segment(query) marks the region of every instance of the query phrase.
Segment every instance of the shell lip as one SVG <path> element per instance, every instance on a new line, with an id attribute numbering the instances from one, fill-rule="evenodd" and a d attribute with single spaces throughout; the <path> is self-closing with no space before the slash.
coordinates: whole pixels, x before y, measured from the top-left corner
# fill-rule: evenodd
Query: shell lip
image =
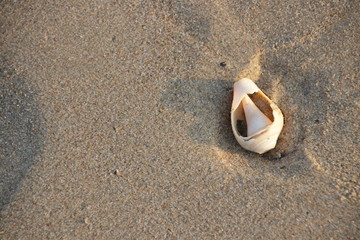
<path id="1" fill-rule="evenodd" d="M 250 136 L 245 137 L 240 134 L 239 135 L 244 141 L 248 141 L 252 140 L 258 136 L 259 135 L 269 130 L 273 124 L 272 122 L 272 124 L 261 130 L 255 133 Z"/>

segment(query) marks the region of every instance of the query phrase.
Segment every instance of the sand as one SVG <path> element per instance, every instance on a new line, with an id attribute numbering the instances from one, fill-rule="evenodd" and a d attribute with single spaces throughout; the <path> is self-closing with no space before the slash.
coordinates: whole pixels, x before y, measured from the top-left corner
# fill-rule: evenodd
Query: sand
<path id="1" fill-rule="evenodd" d="M 0 162 L 0 239 L 356 239 L 360 235 L 359 222 L 359 150 L 360 6 L 358 1 L 312 1 L 308 0 L 278 1 L 253 0 L 207 1 L 194 0 L 178 1 L 122 1 L 100 0 L 59 1 L 8 1 L 1 3 Z M 247 152 L 238 145 L 232 133 L 229 118 L 234 80 L 245 76 L 250 77 L 284 112 L 285 126 L 275 149 L 263 155 Z"/>

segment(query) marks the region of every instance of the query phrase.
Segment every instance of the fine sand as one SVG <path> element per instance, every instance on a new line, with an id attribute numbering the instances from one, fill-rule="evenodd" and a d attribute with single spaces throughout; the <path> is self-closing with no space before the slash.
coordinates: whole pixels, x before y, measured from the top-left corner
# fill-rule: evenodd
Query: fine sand
<path id="1" fill-rule="evenodd" d="M 359 149 L 360 9 L 359 1 L 343 0 L 300 0 L 284 1 L 248 0 L 211 1 L 191 0 L 177 1 L 95 0 L 59 1 L 42 0 L 25 1 L 5 0 L 0 2 L 1 16 L 0 137 L 0 239 L 267 239 L 357 239 L 360 235 Z M 284 111 L 285 125 L 275 149 L 263 155 L 247 152 L 238 145 L 231 131 L 230 116 L 233 83 L 240 77 L 250 77 Z"/>

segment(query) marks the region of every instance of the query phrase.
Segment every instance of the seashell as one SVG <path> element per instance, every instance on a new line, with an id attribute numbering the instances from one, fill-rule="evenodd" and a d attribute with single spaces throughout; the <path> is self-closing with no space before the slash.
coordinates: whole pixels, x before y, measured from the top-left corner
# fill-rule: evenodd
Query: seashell
<path id="1" fill-rule="evenodd" d="M 234 93 L 231 112 L 231 119 L 232 129 L 236 139 L 241 146 L 247 150 L 262 154 L 274 148 L 277 142 L 277 140 L 283 127 L 284 121 L 283 114 L 276 104 L 271 101 L 258 87 L 253 81 L 247 78 L 244 78 L 234 83 Z"/>

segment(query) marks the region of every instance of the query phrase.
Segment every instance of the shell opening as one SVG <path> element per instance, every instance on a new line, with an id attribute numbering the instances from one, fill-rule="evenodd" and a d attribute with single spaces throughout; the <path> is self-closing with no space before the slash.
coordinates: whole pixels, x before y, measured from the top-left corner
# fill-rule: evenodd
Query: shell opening
<path id="1" fill-rule="evenodd" d="M 248 94 L 249 97 L 252 101 L 266 117 L 270 119 L 271 123 L 272 122 L 274 121 L 273 110 L 270 105 L 271 104 L 271 100 L 265 95 L 261 92 L 256 92 L 252 94 Z"/>
<path id="2" fill-rule="evenodd" d="M 236 110 L 235 109 L 236 115 L 237 124 L 236 128 L 239 135 L 243 137 L 247 137 L 252 135 L 260 131 L 273 123 L 274 120 L 273 111 L 270 105 L 271 101 L 261 92 L 254 92 L 256 93 L 246 95 L 241 102 Z"/>

